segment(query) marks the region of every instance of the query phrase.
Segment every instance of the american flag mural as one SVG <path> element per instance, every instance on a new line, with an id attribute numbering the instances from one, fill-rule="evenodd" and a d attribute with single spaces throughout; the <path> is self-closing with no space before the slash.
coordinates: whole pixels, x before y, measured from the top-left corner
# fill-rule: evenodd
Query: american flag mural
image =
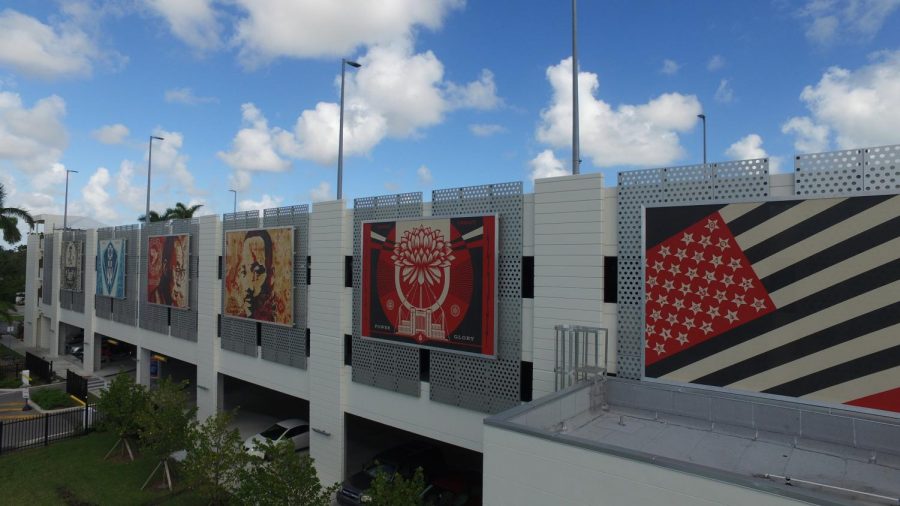
<path id="1" fill-rule="evenodd" d="M 645 373 L 648 377 L 900 412 L 900 195 L 873 196 L 658 208 L 646 209 L 645 300 Z"/>

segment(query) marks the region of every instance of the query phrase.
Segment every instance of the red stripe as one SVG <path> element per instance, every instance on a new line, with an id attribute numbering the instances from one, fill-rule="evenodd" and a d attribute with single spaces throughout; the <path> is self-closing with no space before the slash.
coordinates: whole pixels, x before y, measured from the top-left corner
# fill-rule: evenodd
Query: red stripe
<path id="1" fill-rule="evenodd" d="M 855 406 L 882 410 L 896 412 L 900 412 L 900 387 L 894 389 L 860 398 L 846 403 L 846 404 Z"/>

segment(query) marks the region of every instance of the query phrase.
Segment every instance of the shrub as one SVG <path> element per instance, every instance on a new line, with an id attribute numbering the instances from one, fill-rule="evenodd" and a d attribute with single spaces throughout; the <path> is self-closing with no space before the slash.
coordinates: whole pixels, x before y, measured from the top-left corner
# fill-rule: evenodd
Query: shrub
<path id="1" fill-rule="evenodd" d="M 56 389 L 49 388 L 34 391 L 34 392 L 31 396 L 31 400 L 43 409 L 48 410 L 74 406 L 77 405 L 69 396 L 65 391 Z"/>

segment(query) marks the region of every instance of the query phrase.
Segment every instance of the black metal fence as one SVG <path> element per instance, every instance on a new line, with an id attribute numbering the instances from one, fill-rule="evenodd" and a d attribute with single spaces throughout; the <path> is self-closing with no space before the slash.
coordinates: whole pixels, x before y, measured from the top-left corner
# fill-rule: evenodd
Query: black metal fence
<path id="1" fill-rule="evenodd" d="M 88 379 L 77 374 L 67 369 L 66 392 L 70 395 L 74 396 L 85 402 L 87 401 L 88 389 Z"/>
<path id="2" fill-rule="evenodd" d="M 0 364 L 0 378 L 8 377 L 11 378 L 18 378 L 22 370 L 26 368 L 24 360 L 16 360 L 16 361 L 3 364 Z"/>
<path id="3" fill-rule="evenodd" d="M 30 415 L 23 413 L 24 418 L 12 420 L 0 420 L 0 455 L 6 452 L 35 447 L 46 446 L 53 442 L 83 435 L 92 430 L 98 419 L 98 414 L 93 405 L 87 405 L 81 408 L 74 408 L 61 412 Z"/>
<path id="4" fill-rule="evenodd" d="M 26 352 L 25 361 L 26 369 L 28 369 L 31 377 L 40 377 L 47 381 L 52 381 L 53 371 L 51 362 L 29 352 Z"/>

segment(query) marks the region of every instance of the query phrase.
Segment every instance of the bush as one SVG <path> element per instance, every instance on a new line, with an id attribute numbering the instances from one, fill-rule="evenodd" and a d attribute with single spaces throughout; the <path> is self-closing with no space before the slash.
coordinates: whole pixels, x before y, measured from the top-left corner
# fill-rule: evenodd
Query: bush
<path id="1" fill-rule="evenodd" d="M 78 405 L 69 396 L 65 391 L 56 389 L 49 388 L 34 391 L 30 399 L 43 409 L 48 410 L 76 406 Z"/>

